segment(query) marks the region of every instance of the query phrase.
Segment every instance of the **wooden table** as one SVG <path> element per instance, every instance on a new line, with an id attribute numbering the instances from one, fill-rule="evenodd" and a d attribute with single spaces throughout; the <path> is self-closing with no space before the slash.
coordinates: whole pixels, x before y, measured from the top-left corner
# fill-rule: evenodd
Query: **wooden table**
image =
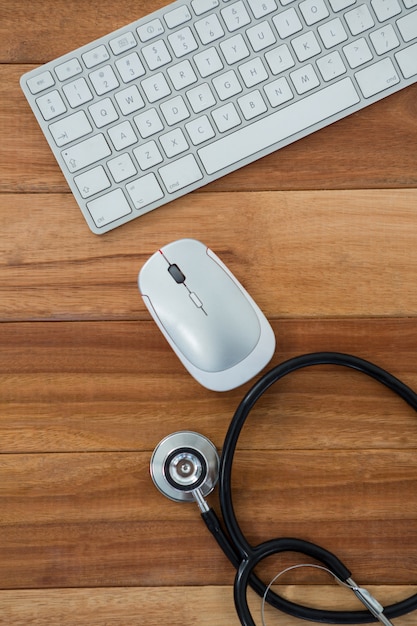
<path id="1" fill-rule="evenodd" d="M 104 236 L 91 235 L 20 90 L 19 77 L 26 70 L 122 26 L 164 4 L 164 0 L 110 2 L 0 0 L 0 124 L 2 131 L 0 154 L 0 349 L 0 623 L 9 625 L 96 626 L 170 625 L 237 626 L 232 591 L 234 572 L 207 532 L 195 506 L 169 502 L 154 487 L 147 471 L 151 452 L 161 439 L 175 430 L 194 429 L 210 438 L 220 450 L 233 411 L 250 384 L 222 395 L 202 388 L 185 371 L 144 308 L 136 286 L 138 269 L 159 246 L 185 236 L 202 240 L 218 254 L 243 283 L 271 321 L 278 341 L 271 366 L 298 354 L 324 350 L 348 352 L 374 361 L 417 389 L 417 85 Z M 333 367 L 318 367 L 286 378 L 261 401 L 243 432 L 233 477 L 236 507 L 244 531 L 254 543 L 277 536 L 294 536 L 317 542 L 341 557 L 361 584 L 368 585 L 385 605 L 417 591 L 417 421 L 414 412 L 397 397 L 359 374 Z M 303 568 L 279 580 L 283 595 L 319 607 L 359 607 L 355 597 L 321 572 Z M 287 565 L 306 561 L 294 554 L 266 562 L 261 574 L 267 581 Z M 268 615 L 268 624 L 291 626 L 303 623 L 284 614 Z M 416 614 L 394 621 L 402 626 L 416 624 Z M 250 598 L 257 612 L 260 602 Z"/>

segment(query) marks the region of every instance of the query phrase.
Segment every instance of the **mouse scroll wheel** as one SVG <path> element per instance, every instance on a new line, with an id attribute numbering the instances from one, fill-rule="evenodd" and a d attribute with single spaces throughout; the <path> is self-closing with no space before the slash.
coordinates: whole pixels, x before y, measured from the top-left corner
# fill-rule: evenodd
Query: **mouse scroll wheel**
<path id="1" fill-rule="evenodd" d="M 179 267 L 175 264 L 171 264 L 168 268 L 168 271 L 170 274 L 178 284 L 184 283 L 186 279 L 185 275 L 182 272 Z"/>

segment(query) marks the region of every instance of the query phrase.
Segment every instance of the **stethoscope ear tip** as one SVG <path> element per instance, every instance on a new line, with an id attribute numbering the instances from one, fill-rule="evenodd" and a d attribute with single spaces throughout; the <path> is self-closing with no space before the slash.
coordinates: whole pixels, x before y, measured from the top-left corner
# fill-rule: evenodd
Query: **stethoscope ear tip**
<path id="1" fill-rule="evenodd" d="M 216 449 L 212 442 L 201 434 L 191 431 L 178 431 L 167 436 L 157 445 L 153 452 L 150 463 L 150 474 L 155 485 L 161 493 L 170 499 L 178 502 L 195 501 L 193 494 L 197 489 L 205 498 L 214 488 L 218 478 L 219 464 L 219 457 Z"/>

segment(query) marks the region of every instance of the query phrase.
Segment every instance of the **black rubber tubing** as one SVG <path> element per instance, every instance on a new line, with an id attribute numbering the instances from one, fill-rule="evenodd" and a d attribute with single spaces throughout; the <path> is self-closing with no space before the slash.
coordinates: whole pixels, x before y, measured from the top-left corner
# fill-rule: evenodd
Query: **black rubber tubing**
<path id="1" fill-rule="evenodd" d="M 233 460 L 239 436 L 250 411 L 258 400 L 272 385 L 291 372 L 314 365 L 337 365 L 351 368 L 369 376 L 392 390 L 417 412 L 417 394 L 396 377 L 370 362 L 355 356 L 336 352 L 321 352 L 303 355 L 289 360 L 273 368 L 254 384 L 240 403 L 233 417 L 226 436 L 220 461 L 219 476 L 219 496 L 222 515 L 228 536 L 222 531 L 220 543 L 228 542 L 223 550 L 237 569 L 234 592 L 236 609 L 243 626 L 256 626 L 247 607 L 246 592 L 249 583 L 262 597 L 268 587 L 252 574 L 254 567 L 263 559 L 278 552 L 287 551 L 299 551 L 314 557 L 323 562 L 343 580 L 350 577 L 350 572 L 336 557 L 326 550 L 303 540 L 288 538 L 274 539 L 254 547 L 249 544 L 238 525 L 233 506 L 231 483 L 231 475 Z M 294 603 L 270 591 L 267 595 L 267 602 L 283 612 L 303 620 L 332 624 L 364 624 L 378 621 L 367 611 L 335 611 L 315 609 Z M 408 598 L 385 608 L 383 613 L 390 619 L 409 613 L 417 608 L 417 593 Z M 339 565 L 345 571 L 341 577 L 337 573 Z"/>

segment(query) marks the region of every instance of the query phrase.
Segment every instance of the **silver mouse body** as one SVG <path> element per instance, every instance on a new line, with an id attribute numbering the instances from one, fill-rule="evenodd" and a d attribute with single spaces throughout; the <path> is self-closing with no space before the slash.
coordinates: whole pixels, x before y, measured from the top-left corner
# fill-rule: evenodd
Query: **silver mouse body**
<path id="1" fill-rule="evenodd" d="M 275 349 L 275 336 L 269 323 L 257 305 L 238 281 L 217 256 L 205 245 L 195 239 L 182 239 L 162 247 L 142 267 L 138 279 L 139 290 L 150 313 L 175 352 L 188 370 L 203 386 L 216 391 L 226 391 L 242 384 L 254 376 L 269 362 Z"/>

